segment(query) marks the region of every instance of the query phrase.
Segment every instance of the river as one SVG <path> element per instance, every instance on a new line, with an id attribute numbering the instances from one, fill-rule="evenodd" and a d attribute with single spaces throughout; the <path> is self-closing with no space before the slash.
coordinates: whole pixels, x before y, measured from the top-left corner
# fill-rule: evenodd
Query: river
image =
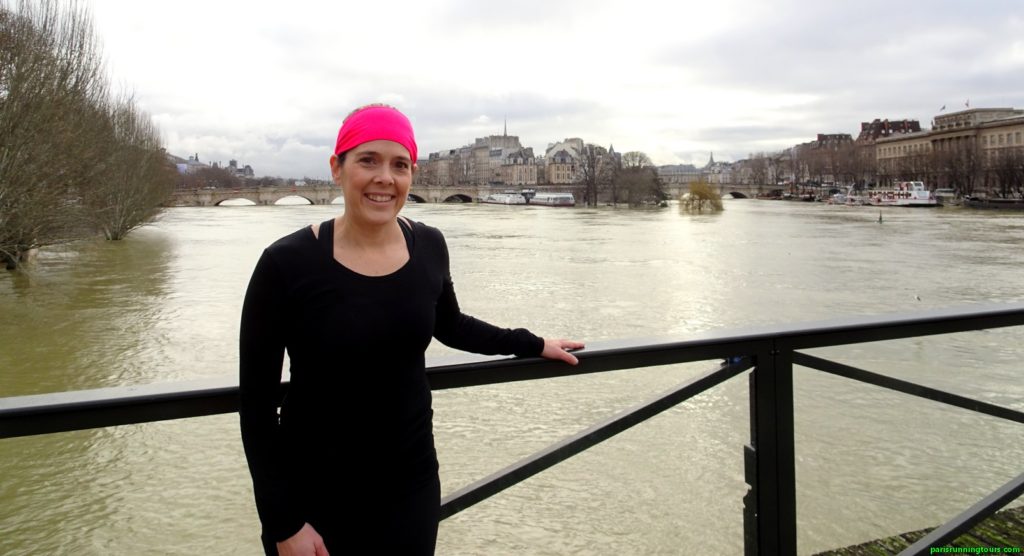
<path id="1" fill-rule="evenodd" d="M 464 311 L 498 324 L 592 342 L 624 338 L 677 338 L 713 330 L 1024 299 L 1024 217 L 952 208 L 932 210 L 884 209 L 881 224 L 878 209 L 735 199 L 719 214 L 690 215 L 673 206 L 663 210 L 519 207 L 484 205 L 408 205 L 403 213 L 444 230 L 449 243 L 454 281 Z M 119 242 L 88 241 L 43 251 L 29 274 L 0 274 L 0 396 L 235 376 L 237 372 L 237 323 L 247 279 L 263 246 L 305 224 L 330 218 L 339 206 L 171 208 L 157 221 Z M 742 549 L 743 444 L 749 440 L 747 380 L 739 377 L 442 523 L 437 554 L 669 554 Z M 0 441 L 0 554 L 258 554 L 258 525 L 234 415 L 229 415 Z M 795 371 L 796 462 L 800 553 L 810 553 L 944 522 L 1020 472 L 1024 453 L 1019 426 L 800 368 Z M 435 433 L 445 494 L 711 367 L 709 362 L 435 393 Z M 843 362 L 1024 410 L 1024 329 L 1007 329 L 815 350 Z M 434 342 L 427 357 L 453 353 Z"/>

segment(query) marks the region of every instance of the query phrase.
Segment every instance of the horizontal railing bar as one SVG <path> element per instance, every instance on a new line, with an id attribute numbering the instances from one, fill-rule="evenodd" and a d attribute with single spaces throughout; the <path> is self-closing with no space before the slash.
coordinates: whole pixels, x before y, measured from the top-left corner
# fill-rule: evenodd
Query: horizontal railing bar
<path id="1" fill-rule="evenodd" d="M 892 390 L 984 414 L 1024 424 L 1024 412 L 1022 412 L 922 385 L 846 365 L 799 352 L 793 352 L 793 363 L 799 365 Z"/>
<path id="2" fill-rule="evenodd" d="M 945 524 L 937 528 L 900 553 L 899 556 L 916 556 L 929 554 L 931 548 L 948 544 L 1003 507 L 1024 493 L 1024 472 Z"/>
<path id="3" fill-rule="evenodd" d="M 439 390 L 522 381 L 574 376 L 629 369 L 721 359 L 753 353 L 764 345 L 764 341 L 725 337 L 712 339 L 644 344 L 633 341 L 609 341 L 574 353 L 579 359 L 579 364 L 574 366 L 562 362 L 536 358 L 523 359 L 507 358 L 460 364 L 435 366 L 427 369 L 427 376 L 432 390 Z"/>
<path id="4" fill-rule="evenodd" d="M 593 343 L 590 349 L 579 352 L 580 366 L 571 366 L 538 358 L 477 359 L 469 363 L 436 365 L 426 370 L 432 389 L 441 389 L 584 374 L 639 367 L 699 361 L 755 353 L 768 341 L 784 349 L 807 348 L 1017 325 L 1024 325 L 1024 303 L 1010 304 L 939 310 L 914 314 L 865 317 L 796 325 L 773 326 L 741 331 L 718 331 L 697 336 L 683 342 L 619 341 Z M 213 388 L 176 384 L 161 384 L 48 394 L 0 399 L 0 438 L 230 413 L 238 410 L 237 382 L 233 378 Z"/>
<path id="5" fill-rule="evenodd" d="M 661 413 L 751 368 L 750 360 L 745 358 L 732 364 L 724 364 L 719 368 L 705 373 L 688 381 L 681 385 L 589 427 L 493 474 L 458 490 L 442 499 L 440 516 L 442 520 L 462 511 L 581 452 Z"/>
<path id="6" fill-rule="evenodd" d="M 237 377 L 220 379 L 105 388 L 5 398 L 0 398 L 0 439 L 7 438 L 231 413 L 239 411 Z M 718 339 L 651 345 L 625 340 L 594 342 L 595 348 L 575 352 L 581 363 L 575 366 L 542 358 L 491 358 L 473 355 L 439 358 L 445 363 L 426 370 L 432 390 L 586 374 L 675 363 L 721 358 L 751 349 L 751 344 L 744 340 L 733 342 Z M 289 388 L 289 381 L 282 381 L 280 400 Z"/>
<path id="7" fill-rule="evenodd" d="M 1024 302 L 924 311 L 920 313 L 848 318 L 791 325 L 777 325 L 737 330 L 715 331 L 698 335 L 684 341 L 657 339 L 607 341 L 584 350 L 580 365 L 574 367 L 539 359 L 494 359 L 466 364 L 437 365 L 427 371 L 432 388 L 436 390 L 516 381 L 569 376 L 639 367 L 685 363 L 754 353 L 766 342 L 774 341 L 776 345 L 788 349 L 803 349 L 1004 327 L 1024 325 Z"/>
<path id="8" fill-rule="evenodd" d="M 1024 303 L 1010 303 L 1008 304 L 968 306 L 956 308 L 938 309 L 908 314 L 848 318 L 832 321 L 824 321 L 791 327 L 776 334 L 781 349 L 805 349 L 942 334 L 1024 325 Z"/>
<path id="9" fill-rule="evenodd" d="M 132 424 L 197 417 L 238 412 L 238 391 L 237 380 L 214 379 L 207 380 L 107 388 L 5 398 L 0 398 L 0 439 Z"/>

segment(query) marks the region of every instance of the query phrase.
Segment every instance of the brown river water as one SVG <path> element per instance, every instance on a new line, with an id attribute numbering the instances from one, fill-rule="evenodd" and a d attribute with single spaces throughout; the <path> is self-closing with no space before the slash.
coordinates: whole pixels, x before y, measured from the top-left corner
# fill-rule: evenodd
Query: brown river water
<path id="1" fill-rule="evenodd" d="M 483 205 L 409 205 L 404 214 L 442 229 L 448 239 L 456 288 L 464 311 L 494 323 L 588 341 L 687 337 L 713 330 L 1024 300 L 1024 216 L 957 209 L 886 209 L 880 225 L 877 209 L 735 199 L 719 214 L 690 215 L 679 210 L 569 209 Z M 339 212 L 340 206 L 170 208 L 156 224 L 140 229 L 122 242 L 87 241 L 43 251 L 28 274 L 0 274 L 0 397 L 128 385 L 234 377 L 237 372 L 237 325 L 245 284 L 261 249 L 280 236 Z M 675 554 L 742 549 L 743 445 L 749 438 L 747 379 L 736 378 L 442 523 L 437 554 Z M 234 415 L 0 440 L 0 554 L 257 554 L 259 527 Z M 796 459 L 800 553 L 809 553 L 942 523 L 1021 472 L 1024 450 L 1020 426 L 800 368 L 795 370 Z M 446 494 L 712 367 L 707 362 L 435 393 L 435 427 L 443 490 Z M 814 352 L 852 364 L 1024 411 L 1024 329 L 1016 328 L 849 346 Z M 434 343 L 427 358 L 453 353 Z"/>

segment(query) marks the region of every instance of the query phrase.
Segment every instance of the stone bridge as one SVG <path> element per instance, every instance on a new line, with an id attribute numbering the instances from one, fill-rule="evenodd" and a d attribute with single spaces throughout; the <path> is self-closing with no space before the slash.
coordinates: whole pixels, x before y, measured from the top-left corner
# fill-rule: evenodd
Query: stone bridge
<path id="1" fill-rule="evenodd" d="M 710 185 L 722 196 L 731 194 L 733 197 L 742 198 L 752 198 L 761 193 L 767 193 L 774 189 L 784 189 L 781 186 L 739 184 L 720 184 L 714 183 Z M 669 183 L 662 186 L 671 199 L 677 199 L 683 194 L 689 192 L 689 183 Z"/>
<path id="2" fill-rule="evenodd" d="M 167 206 L 216 206 L 227 200 L 246 199 L 257 205 L 273 205 L 285 197 L 300 197 L 315 205 L 330 204 L 342 196 L 340 189 L 332 184 L 311 186 L 256 187 L 231 189 L 220 188 L 176 190 L 167 201 Z M 572 192 L 579 203 L 583 198 L 583 185 L 570 185 L 462 186 L 436 186 L 414 185 L 409 194 L 410 201 L 433 203 L 456 202 L 472 202 L 489 194 L 509 190 L 518 191 L 529 188 L 541 192 Z M 738 193 L 746 197 L 754 197 L 757 193 L 777 189 L 770 186 L 712 184 L 722 195 Z M 663 187 L 670 198 L 675 199 L 689 190 L 688 184 L 669 183 Z"/>
<path id="3" fill-rule="evenodd" d="M 410 192 L 410 199 L 419 202 L 471 202 L 488 194 L 506 191 L 520 191 L 524 189 L 530 189 L 540 192 L 572 192 L 579 203 L 583 199 L 584 187 L 578 184 L 564 184 L 562 185 L 514 185 L 506 186 L 502 185 L 486 186 L 420 186 L 414 185 Z M 731 194 L 735 197 L 753 197 L 760 193 L 765 193 L 777 187 L 740 184 L 711 184 L 722 195 Z M 677 199 L 684 193 L 689 192 L 689 184 L 674 184 L 664 184 L 664 189 L 671 199 Z M 605 189 L 602 195 L 607 194 Z"/>
<path id="4" fill-rule="evenodd" d="M 283 187 L 219 188 L 193 189 L 181 189 L 174 191 L 166 204 L 170 206 L 216 206 L 227 200 L 246 199 L 258 205 L 273 205 L 283 198 L 295 196 L 303 198 L 315 205 L 322 205 L 331 204 L 336 198 L 341 197 L 341 190 L 335 186 L 287 186 Z"/>

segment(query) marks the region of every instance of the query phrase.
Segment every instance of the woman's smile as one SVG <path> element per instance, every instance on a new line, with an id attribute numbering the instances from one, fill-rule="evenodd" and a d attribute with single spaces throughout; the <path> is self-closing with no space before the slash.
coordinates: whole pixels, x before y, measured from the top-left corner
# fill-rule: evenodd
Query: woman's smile
<path id="1" fill-rule="evenodd" d="M 364 196 L 373 202 L 380 203 L 388 203 L 394 200 L 395 196 L 390 194 L 376 193 L 368 193 Z"/>

